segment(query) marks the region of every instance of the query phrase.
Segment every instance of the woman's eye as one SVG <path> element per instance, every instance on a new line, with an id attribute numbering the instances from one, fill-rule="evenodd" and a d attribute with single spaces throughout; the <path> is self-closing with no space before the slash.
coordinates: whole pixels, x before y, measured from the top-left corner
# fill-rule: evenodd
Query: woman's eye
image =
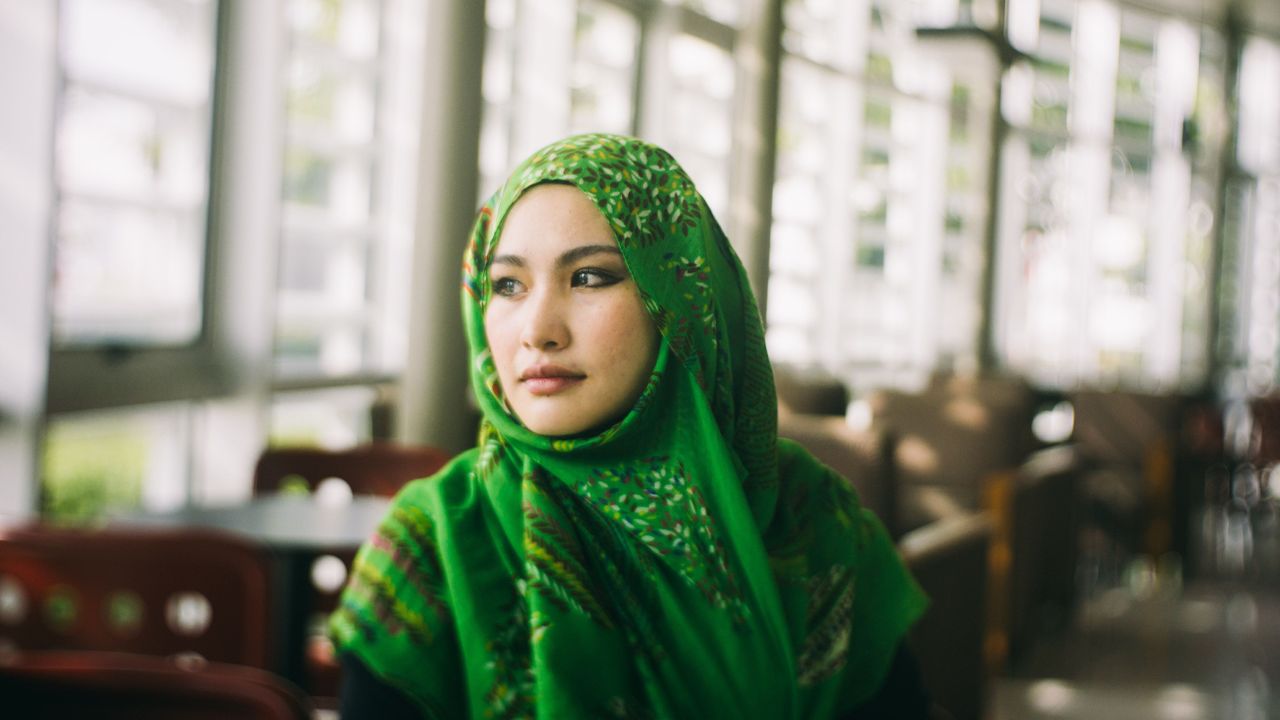
<path id="1" fill-rule="evenodd" d="M 599 287 L 605 287 L 619 282 L 621 278 L 614 274 L 606 271 L 594 268 L 584 268 L 574 272 L 572 278 L 572 287 L 586 287 L 590 288 Z"/>
<path id="2" fill-rule="evenodd" d="M 492 280 L 492 291 L 494 295 L 508 297 L 517 294 L 521 288 L 519 281 L 509 277 L 502 277 Z"/>

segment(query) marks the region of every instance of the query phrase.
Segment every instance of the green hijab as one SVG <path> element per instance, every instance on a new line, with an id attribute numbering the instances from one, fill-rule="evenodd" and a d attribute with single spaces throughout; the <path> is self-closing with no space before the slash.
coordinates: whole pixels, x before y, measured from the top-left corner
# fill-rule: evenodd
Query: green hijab
<path id="1" fill-rule="evenodd" d="M 668 152 L 636 139 L 596 134 L 571 137 L 542 149 L 522 163 L 479 213 L 464 260 L 462 297 L 471 358 L 471 383 L 483 414 L 479 443 L 435 476 L 409 484 L 359 555 L 330 630 L 339 651 L 353 653 L 374 673 L 416 702 L 428 717 L 659 718 L 827 717 L 855 706 L 879 688 L 898 642 L 926 604 L 877 519 L 861 507 L 849 485 L 796 445 L 778 439 L 773 381 L 760 319 L 744 270 L 701 195 Z M 650 380 L 631 412 L 591 437 L 551 438 L 527 430 L 505 405 L 484 330 L 484 311 L 490 292 L 488 268 L 507 214 L 526 189 L 544 182 L 572 183 L 590 198 L 610 223 L 625 261 L 663 338 Z"/>

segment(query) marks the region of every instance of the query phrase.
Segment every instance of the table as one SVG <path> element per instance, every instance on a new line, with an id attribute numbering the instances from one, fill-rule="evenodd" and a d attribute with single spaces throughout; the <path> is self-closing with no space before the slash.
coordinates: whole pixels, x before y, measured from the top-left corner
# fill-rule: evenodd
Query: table
<path id="1" fill-rule="evenodd" d="M 322 503 L 309 496 L 278 494 L 253 497 L 244 504 L 229 506 L 190 506 L 167 512 L 139 512 L 112 517 L 113 524 L 147 527 L 216 529 L 237 534 L 265 548 L 274 560 L 272 577 L 275 616 L 284 618 L 275 641 L 276 672 L 303 687 L 307 686 L 306 648 L 310 607 L 313 596 L 311 566 L 315 558 L 327 554 L 350 555 L 372 534 L 390 506 L 390 498 L 357 495 L 344 503 Z"/>
<path id="2" fill-rule="evenodd" d="M 136 513 L 119 516 L 114 521 L 136 525 L 175 528 L 194 527 L 218 529 L 233 532 L 273 548 L 316 551 L 357 547 L 370 536 L 390 506 L 390 499 L 377 496 L 357 495 L 345 504 L 324 504 L 303 495 L 275 494 L 254 497 L 244 504 L 225 506 L 188 506 L 173 511 Z"/>

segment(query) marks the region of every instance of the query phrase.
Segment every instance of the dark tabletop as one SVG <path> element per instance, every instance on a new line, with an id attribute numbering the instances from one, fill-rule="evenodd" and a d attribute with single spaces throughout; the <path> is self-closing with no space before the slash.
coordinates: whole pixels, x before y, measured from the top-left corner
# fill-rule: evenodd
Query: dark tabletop
<path id="1" fill-rule="evenodd" d="M 274 547 L 306 549 L 356 547 L 370 536 L 390 506 L 390 499 L 382 497 L 358 495 L 343 503 L 322 503 L 309 496 L 293 495 L 265 495 L 252 498 L 247 503 L 229 506 L 191 506 L 165 512 L 141 512 L 115 517 L 116 523 L 141 526 L 174 528 L 191 527 L 227 530 Z"/>

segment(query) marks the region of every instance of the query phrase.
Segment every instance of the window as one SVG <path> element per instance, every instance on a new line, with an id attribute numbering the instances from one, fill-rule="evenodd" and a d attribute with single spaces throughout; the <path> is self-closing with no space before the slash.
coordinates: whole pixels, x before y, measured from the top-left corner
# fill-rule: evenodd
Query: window
<path id="1" fill-rule="evenodd" d="M 715 41 L 711 33 L 696 35 L 689 32 L 678 32 L 657 40 L 666 44 L 665 62 L 654 62 L 655 80 L 649 90 L 648 132 L 677 158 L 693 180 L 716 216 L 727 220 L 734 89 L 734 68 L 730 47 Z"/>
<path id="2" fill-rule="evenodd" d="M 1064 386 L 1086 383 L 1157 389 L 1194 386 L 1204 378 L 1205 315 L 1208 299 L 1197 265 L 1208 229 L 1197 220 L 1208 205 L 1199 186 L 1215 161 L 1192 162 L 1184 131 L 1195 124 L 1198 64 L 1203 49 L 1196 30 L 1183 21 L 1098 2 L 1043 1 L 1031 63 L 1033 86 L 1027 98 L 1029 123 L 1015 128 L 1005 160 L 1011 176 L 1000 199 L 1018 219 L 1003 226 L 1000 309 L 1001 353 L 1006 363 L 1044 384 Z"/>
<path id="3" fill-rule="evenodd" d="M 268 431 L 269 444 L 348 446 L 370 440 L 369 414 L 375 385 L 394 381 L 403 367 L 408 328 L 408 297 L 415 214 L 422 27 L 426 16 L 422 4 L 401 0 L 290 0 L 287 6 L 288 45 L 282 197 L 283 211 L 277 288 L 274 363 L 275 377 Z"/>
<path id="4" fill-rule="evenodd" d="M 100 411 L 64 415 L 49 423 L 46 432 L 42 469 L 41 516 L 53 522 L 75 524 L 97 521 L 103 513 L 143 507 L 153 510 L 171 509 L 182 504 L 188 498 L 186 452 L 190 438 L 189 404 L 179 403 L 122 410 Z"/>
<path id="5" fill-rule="evenodd" d="M 493 0 L 485 5 L 488 28 L 483 85 L 485 102 L 481 140 L 481 200 L 486 199 L 506 177 L 514 165 L 541 146 L 575 132 L 636 134 L 668 148 L 682 163 L 719 217 L 727 219 L 734 67 L 731 53 L 735 29 L 718 18 L 736 19 L 737 3 L 709 2 L 674 6 L 661 2 L 625 2 L 617 0 Z M 647 47 L 641 57 L 641 34 Z"/>
<path id="6" fill-rule="evenodd" d="M 216 5 L 210 0 L 63 0 L 60 6 L 59 61 L 62 73 L 55 144 L 57 199 L 53 296 L 54 340 L 59 347 L 103 345 L 153 346 L 190 344 L 201 335 L 202 325 Z"/>
<path id="7" fill-rule="evenodd" d="M 1239 81 L 1238 158 L 1245 188 L 1239 214 L 1233 225 L 1236 231 L 1228 242 L 1235 247 L 1235 266 L 1228 271 L 1237 278 L 1235 285 L 1236 322 L 1232 334 L 1236 338 L 1233 365 L 1242 369 L 1249 393 L 1259 395 L 1271 392 L 1280 382 L 1280 102 L 1272 88 L 1280 68 L 1280 43 L 1257 37 L 1247 39 L 1242 56 Z"/>
<path id="8" fill-rule="evenodd" d="M 576 49 L 571 67 L 570 132 L 607 132 L 623 134 L 631 133 L 634 126 L 635 69 L 639 42 L 639 27 L 636 17 L 629 12 L 611 4 L 598 1 L 578 2 L 574 45 Z"/>
<path id="9" fill-rule="evenodd" d="M 481 147 L 479 196 L 483 202 L 504 181 L 515 164 L 540 147 L 571 133 L 592 132 L 635 133 L 636 94 L 640 24 L 632 8 L 603 0 L 493 0 L 485 6 L 488 29 L 483 83 L 484 105 Z"/>
<path id="10" fill-rule="evenodd" d="M 767 339 L 772 357 L 778 362 L 819 368 L 859 388 L 920 383 L 943 353 L 971 352 L 976 315 L 974 303 L 957 301 L 976 287 L 968 267 L 953 260 L 948 273 L 944 250 L 963 259 L 969 254 L 965 217 L 971 180 L 962 176 L 949 193 L 946 183 L 950 156 L 964 157 L 948 138 L 950 76 L 917 50 L 914 31 L 924 9 L 913 3 L 824 3 L 793 0 L 785 5 L 777 173 L 774 192 Z M 969 107 L 955 115 L 962 129 Z M 955 219 L 947 229 L 948 201 Z"/>
<path id="11" fill-rule="evenodd" d="M 187 499 L 189 403 L 172 401 L 213 394 L 226 377 L 218 371 L 211 323 L 210 203 L 218 31 L 223 9 L 213 0 L 64 0 L 58 4 L 57 103 L 54 131 L 53 273 L 49 285 L 53 318 L 43 455 L 40 471 L 40 510 L 55 521 L 87 522 L 110 510 L 130 506 L 170 507 Z"/>
<path id="12" fill-rule="evenodd" d="M 412 179 L 417 165 L 413 133 L 396 129 L 416 126 L 416 83 L 405 57 L 414 51 L 411 42 L 395 34 L 399 24 L 413 22 L 404 3 L 375 0 L 292 0 L 287 4 L 289 39 L 286 91 L 286 135 L 283 171 L 283 227 L 280 251 L 276 315 L 275 371 L 279 379 L 291 382 L 395 373 L 402 366 L 406 327 L 406 271 L 412 243 Z"/>
<path id="13" fill-rule="evenodd" d="M 313 391 L 277 393 L 271 408 L 269 444 L 273 446 L 305 446 L 338 449 L 350 447 L 370 440 L 370 425 L 371 411 L 377 399 L 377 393 L 373 388 L 356 386 Z"/>
<path id="14" fill-rule="evenodd" d="M 136 0 L 65 0 L 61 17 L 62 108 L 58 128 L 58 272 L 54 290 L 61 336 L 50 367 L 48 440 L 42 482 L 45 510 L 53 516 L 85 520 L 122 505 L 233 500 L 249 491 L 247 468 L 268 437 L 354 442 L 368 438 L 372 388 L 395 379 L 403 363 L 416 171 L 423 4 L 406 0 L 292 0 L 280 8 L 262 4 L 217 5 L 211 0 L 158 1 Z M 107 445 L 133 449 L 117 468 L 90 466 Z M 301 431 L 290 422 L 304 412 L 327 420 L 321 431 Z M 215 56 L 232 55 L 220 83 L 213 83 Z"/>

